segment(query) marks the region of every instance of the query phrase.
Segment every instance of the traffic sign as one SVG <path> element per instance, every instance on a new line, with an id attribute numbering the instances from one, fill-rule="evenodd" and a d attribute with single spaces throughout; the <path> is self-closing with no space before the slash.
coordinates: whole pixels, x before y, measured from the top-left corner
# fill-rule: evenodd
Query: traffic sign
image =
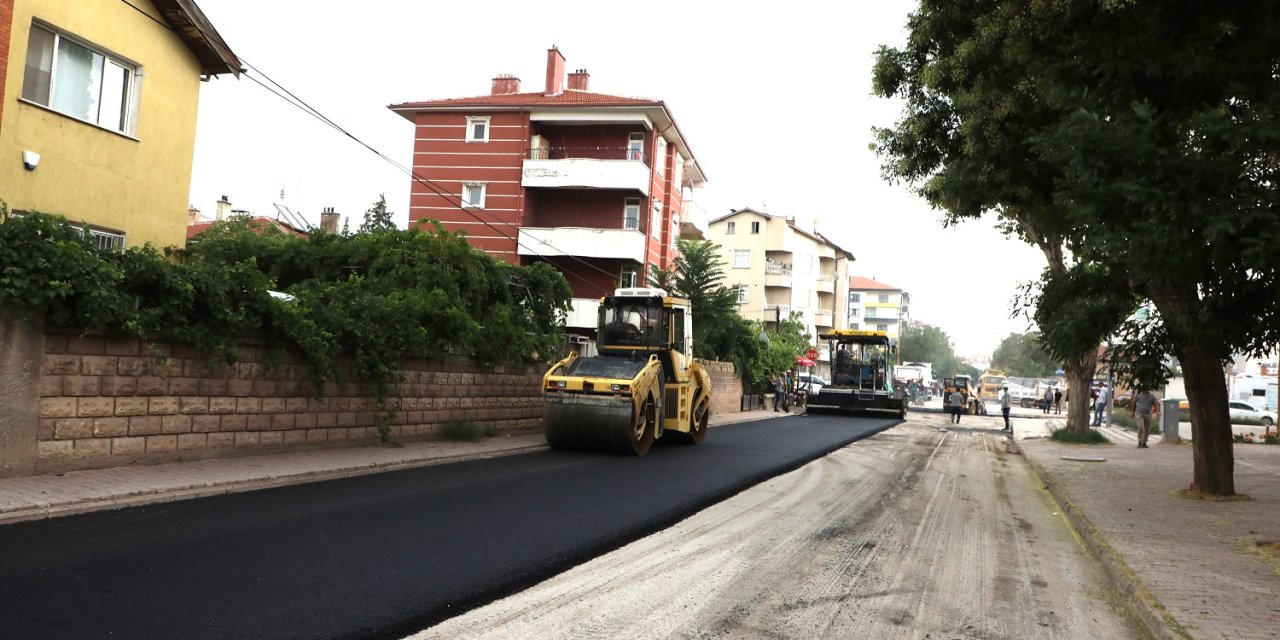
<path id="1" fill-rule="evenodd" d="M 819 352 L 814 348 L 810 348 L 804 354 L 806 358 L 816 361 L 819 356 Z"/>

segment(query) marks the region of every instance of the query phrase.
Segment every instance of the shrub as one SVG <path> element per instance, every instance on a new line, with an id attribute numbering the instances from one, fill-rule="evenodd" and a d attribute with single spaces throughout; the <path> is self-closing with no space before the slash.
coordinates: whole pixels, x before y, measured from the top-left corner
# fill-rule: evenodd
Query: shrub
<path id="1" fill-rule="evenodd" d="M 1101 433 L 1095 430 L 1091 429 L 1082 434 L 1075 434 L 1071 433 L 1065 428 L 1061 428 L 1054 431 L 1051 435 L 1051 439 L 1055 441 L 1074 444 L 1107 444 L 1111 442 Z"/>

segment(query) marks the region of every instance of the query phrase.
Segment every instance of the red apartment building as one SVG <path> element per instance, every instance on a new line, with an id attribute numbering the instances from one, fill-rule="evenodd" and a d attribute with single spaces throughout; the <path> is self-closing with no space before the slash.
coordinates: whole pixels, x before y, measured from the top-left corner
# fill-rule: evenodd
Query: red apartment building
<path id="1" fill-rule="evenodd" d="M 548 50 L 545 89 L 521 93 L 520 79 L 509 75 L 494 77 L 490 95 L 398 104 L 388 107 L 415 124 L 414 158 L 409 223 L 436 219 L 448 230 L 465 232 L 472 245 L 513 264 L 547 261 L 566 275 L 575 296 L 567 327 L 584 334 L 595 327 L 597 299 L 619 286 L 644 286 L 652 270 L 670 268 L 676 257 L 675 240 L 692 227 L 686 217 L 686 191 L 704 184 L 704 174 L 664 102 L 589 92 L 589 74 L 581 69 L 565 75 L 565 57 L 554 47 Z"/>

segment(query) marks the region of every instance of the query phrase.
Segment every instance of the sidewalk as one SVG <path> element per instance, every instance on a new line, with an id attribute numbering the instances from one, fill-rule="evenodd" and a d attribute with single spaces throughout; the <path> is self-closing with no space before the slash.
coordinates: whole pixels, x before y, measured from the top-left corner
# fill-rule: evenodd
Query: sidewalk
<path id="1" fill-rule="evenodd" d="M 1137 449 L 1135 432 L 1116 426 L 1099 429 L 1112 441 L 1112 445 L 1084 446 L 1058 444 L 1046 438 L 1052 430 L 1064 426 L 1062 420 L 1017 421 L 1015 442 L 1075 528 L 1122 590 L 1157 638 L 1178 638 L 1247 640 L 1280 638 L 1280 446 L 1235 445 L 1235 490 L 1251 500 L 1211 501 L 1181 497 L 1177 492 L 1190 486 L 1194 469 L 1190 444 L 1164 444 L 1153 434 L 1149 449 Z M 1099 458 L 1103 461 L 1081 461 L 1068 458 Z"/>
<path id="2" fill-rule="evenodd" d="M 237 492 L 423 466 L 521 453 L 547 447 L 541 431 L 493 437 L 475 443 L 443 440 L 406 443 L 402 448 L 371 446 L 183 462 L 149 466 L 133 466 L 50 475 L 0 479 L 0 524 Z M 780 416 L 769 410 L 712 415 L 710 427 Z"/>

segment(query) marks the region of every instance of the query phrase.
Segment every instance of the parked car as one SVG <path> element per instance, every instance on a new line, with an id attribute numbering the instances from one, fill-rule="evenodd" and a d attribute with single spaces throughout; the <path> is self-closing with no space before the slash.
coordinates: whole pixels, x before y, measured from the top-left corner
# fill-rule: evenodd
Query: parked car
<path id="1" fill-rule="evenodd" d="M 1277 413 L 1259 409 L 1253 406 L 1243 402 L 1229 402 L 1229 411 L 1232 423 L 1236 423 L 1240 421 L 1247 421 L 1251 423 L 1259 423 L 1266 427 L 1271 427 L 1277 423 Z"/>
<path id="2" fill-rule="evenodd" d="M 806 383 L 808 386 L 808 394 L 813 395 L 819 393 L 824 386 L 828 386 L 829 382 L 817 375 L 808 373 L 799 373 L 796 380 L 800 383 L 801 388 L 805 388 Z"/>

